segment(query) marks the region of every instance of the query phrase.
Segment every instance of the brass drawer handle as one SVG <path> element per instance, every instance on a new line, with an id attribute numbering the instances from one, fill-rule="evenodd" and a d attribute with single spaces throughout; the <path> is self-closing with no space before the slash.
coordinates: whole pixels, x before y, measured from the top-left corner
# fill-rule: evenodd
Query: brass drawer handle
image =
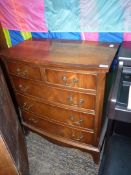
<path id="1" fill-rule="evenodd" d="M 21 84 L 18 86 L 21 91 L 26 92 L 28 91 L 26 90 L 30 90 L 29 89 L 28 85 L 27 87 L 23 87 Z"/>
<path id="2" fill-rule="evenodd" d="M 81 132 L 80 134 L 79 132 L 79 135 L 75 134 L 74 130 L 72 133 L 72 139 L 76 140 L 77 141 L 81 141 L 84 137 Z"/>
<path id="3" fill-rule="evenodd" d="M 75 117 L 72 115 L 70 115 L 69 118 L 70 120 L 74 121 Z"/>
<path id="4" fill-rule="evenodd" d="M 38 123 L 38 119 L 30 118 L 29 117 L 29 121 L 33 122 L 34 123 Z"/>
<path id="5" fill-rule="evenodd" d="M 81 120 L 75 122 L 73 123 L 79 125 L 84 122 L 84 119 L 80 119 Z"/>
<path id="6" fill-rule="evenodd" d="M 19 68 L 16 69 L 16 74 L 20 76 L 26 77 L 28 74 L 28 70 L 26 69 L 23 71 Z"/>
<path id="7" fill-rule="evenodd" d="M 74 138 L 75 140 L 80 141 L 83 139 L 83 135 L 79 136 L 78 138 Z"/>
<path id="8" fill-rule="evenodd" d="M 68 79 L 66 76 L 62 76 L 62 80 L 63 80 L 65 86 L 69 86 L 72 87 L 76 85 L 74 84 L 76 84 L 80 81 L 75 77 L 73 78 L 71 83 L 69 84 L 67 83 Z"/>
<path id="9" fill-rule="evenodd" d="M 78 77 L 77 79 L 76 77 L 72 79 L 72 81 L 75 87 L 75 83 L 76 84 L 79 82 Z"/>
<path id="10" fill-rule="evenodd" d="M 73 101 L 73 97 L 72 96 L 68 96 L 70 97 L 67 97 L 68 104 L 70 105 L 74 105 Z"/>
<path id="11" fill-rule="evenodd" d="M 79 102 L 78 106 L 80 106 L 84 104 L 84 99 L 80 99 Z"/>
<path id="12" fill-rule="evenodd" d="M 80 99 L 78 104 L 75 104 L 73 101 L 73 97 L 72 96 L 68 96 L 67 99 L 69 105 L 77 105 L 79 107 L 83 105 L 85 101 L 83 100 L 85 99 Z"/>
<path id="13" fill-rule="evenodd" d="M 73 124 L 80 125 L 83 121 L 84 123 L 84 119 L 80 119 L 79 121 L 75 121 L 75 117 L 72 115 L 70 115 L 69 118 L 72 122 L 73 120 Z"/>
<path id="14" fill-rule="evenodd" d="M 25 109 L 27 104 L 25 101 L 22 107 L 23 108 Z"/>
<path id="15" fill-rule="evenodd" d="M 17 68 L 16 71 L 17 74 L 20 74 L 20 68 Z"/>
<path id="16" fill-rule="evenodd" d="M 30 110 L 31 109 L 33 105 L 28 105 L 27 102 L 24 102 L 23 106 L 21 107 L 25 110 Z"/>

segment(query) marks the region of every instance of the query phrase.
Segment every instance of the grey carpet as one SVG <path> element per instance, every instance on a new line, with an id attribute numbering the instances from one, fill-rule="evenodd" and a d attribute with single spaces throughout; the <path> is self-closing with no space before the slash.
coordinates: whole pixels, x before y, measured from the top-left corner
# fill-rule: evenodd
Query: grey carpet
<path id="1" fill-rule="evenodd" d="M 30 133 L 27 137 L 26 136 L 28 155 L 29 159 L 30 173 L 32 175 L 97 175 L 99 166 L 95 164 L 94 163 L 90 154 L 81 151 L 77 149 L 71 148 L 62 147 L 52 143 L 40 136 L 31 132 Z"/>

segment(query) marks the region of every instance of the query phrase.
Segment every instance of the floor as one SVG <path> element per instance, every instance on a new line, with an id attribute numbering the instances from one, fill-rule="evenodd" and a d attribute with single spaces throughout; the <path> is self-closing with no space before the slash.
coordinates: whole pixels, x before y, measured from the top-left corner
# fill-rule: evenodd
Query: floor
<path id="1" fill-rule="evenodd" d="M 30 133 L 26 138 L 29 161 L 30 169 L 30 174 L 33 175 L 97 175 L 98 173 L 99 166 L 95 164 L 94 163 L 90 154 L 81 151 L 77 149 L 71 148 L 62 147 L 54 144 L 48 141 L 42 137 L 38 135 L 31 132 Z"/>
<path id="2" fill-rule="evenodd" d="M 130 175 L 131 173 L 131 137 L 117 134 L 113 134 L 110 139 L 104 152 L 100 167 L 94 163 L 90 154 L 81 151 L 77 149 L 62 147 L 54 144 L 48 141 L 42 137 L 38 135 L 31 132 L 30 133 L 26 138 L 30 169 L 30 174 L 33 175 Z"/>
<path id="3" fill-rule="evenodd" d="M 103 157 L 100 168 L 99 175 L 130 175 L 131 173 L 131 137 L 128 137 L 123 135 L 113 134 L 113 135 L 110 139 L 104 154 Z"/>

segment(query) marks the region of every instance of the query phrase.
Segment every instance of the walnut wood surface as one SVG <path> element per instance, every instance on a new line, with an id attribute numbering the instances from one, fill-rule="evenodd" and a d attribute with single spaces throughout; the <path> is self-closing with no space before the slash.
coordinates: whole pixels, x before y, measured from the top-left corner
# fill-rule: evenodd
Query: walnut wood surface
<path id="1" fill-rule="evenodd" d="M 21 78 L 18 78 L 12 77 L 12 80 L 15 87 L 15 90 L 21 93 L 23 93 L 27 95 L 32 95 L 30 96 L 38 97 L 42 99 L 47 100 L 51 102 L 54 102 L 66 105 L 74 106 L 77 108 L 83 108 L 91 110 L 94 110 L 95 106 L 95 95 L 82 93 L 77 92 L 69 90 L 64 90 L 60 88 L 56 88 L 49 86 L 44 85 L 46 84 L 39 83 L 39 86 L 37 82 L 29 81 L 31 80 L 25 80 Z M 83 103 L 79 102 L 82 100 L 83 100 Z"/>
<path id="2" fill-rule="evenodd" d="M 85 75 L 84 73 L 79 73 L 72 71 L 73 72 L 69 71 L 67 73 L 67 69 L 66 71 L 53 69 L 45 69 L 45 78 L 47 83 L 55 84 L 60 85 L 64 85 L 68 87 L 76 88 L 89 89 L 96 90 L 97 82 L 97 74 L 89 72 L 86 71 Z M 88 81 L 85 80 L 89 79 L 88 80 Z"/>
<path id="3" fill-rule="evenodd" d="M 3 52 L 2 55 L 9 58 L 35 64 L 42 65 L 59 65 L 64 66 L 83 67 L 88 68 L 103 69 L 108 72 L 108 70 L 117 51 L 119 45 L 115 43 L 114 47 L 110 47 L 110 43 L 89 42 L 83 41 L 76 41 L 56 40 L 28 40 L 18 45 L 6 50 L 6 52 Z M 108 66 L 104 68 L 100 68 L 100 65 L 105 65 Z"/>
<path id="4" fill-rule="evenodd" d="M 30 40 L 19 44 L 19 45 L 7 50 L 1 54 L 2 59 L 6 66 L 16 97 L 18 104 L 21 108 L 23 121 L 22 124 L 26 127 L 50 139 L 70 146 L 85 150 L 91 153 L 95 161 L 98 162 L 101 148 L 99 145 L 102 125 L 102 115 L 104 94 L 105 88 L 106 74 L 109 70 L 110 66 L 118 48 L 117 43 L 112 47 L 111 43 L 87 42 L 70 41 L 50 40 Z"/>
<path id="5" fill-rule="evenodd" d="M 35 67 L 28 66 L 24 64 L 20 63 L 8 62 L 8 69 L 10 73 L 11 74 L 19 76 L 26 78 L 32 79 L 35 80 L 41 80 L 41 76 L 39 68 Z"/>
<path id="6" fill-rule="evenodd" d="M 95 134 L 91 131 L 89 132 L 71 127 L 55 123 L 44 119 L 44 118 L 42 119 L 40 118 L 36 115 L 29 113 L 25 111 L 22 111 L 23 118 L 24 122 L 30 125 L 40 129 L 41 130 L 46 131 L 48 133 L 59 136 L 59 137 L 63 137 L 63 138 L 72 140 L 84 143 L 91 144 L 93 143 L 93 134 Z"/>
<path id="7" fill-rule="evenodd" d="M 51 120 L 58 123 L 62 123 L 66 125 L 74 126 L 82 128 L 87 130 L 90 129 L 94 129 L 94 121 L 95 115 L 86 113 L 82 113 L 67 109 L 61 108 L 63 107 L 59 107 L 49 104 L 48 104 L 44 102 L 40 102 L 40 101 L 30 97 L 24 96 L 18 93 L 17 92 L 16 98 L 17 96 L 19 106 L 20 106 L 22 110 L 25 110 L 35 114 L 36 115 L 37 115 L 41 118 L 46 118 L 46 120 Z"/>

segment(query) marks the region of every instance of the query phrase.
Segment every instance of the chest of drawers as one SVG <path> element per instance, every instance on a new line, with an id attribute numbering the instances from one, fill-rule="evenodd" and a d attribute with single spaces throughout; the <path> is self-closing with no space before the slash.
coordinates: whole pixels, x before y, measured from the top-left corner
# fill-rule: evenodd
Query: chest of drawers
<path id="1" fill-rule="evenodd" d="M 102 122 L 102 115 L 104 94 L 105 88 L 106 76 L 109 71 L 110 66 L 118 48 L 118 44 L 113 46 L 108 43 L 88 42 L 45 40 L 29 40 L 5 51 L 0 55 L 6 67 L 15 95 L 18 105 L 21 109 L 22 125 L 27 128 L 42 135 L 43 136 L 51 140 L 64 145 L 81 149 L 86 151 L 92 154 L 96 163 L 99 159 L 101 147 L 99 143 L 101 134 Z"/>

